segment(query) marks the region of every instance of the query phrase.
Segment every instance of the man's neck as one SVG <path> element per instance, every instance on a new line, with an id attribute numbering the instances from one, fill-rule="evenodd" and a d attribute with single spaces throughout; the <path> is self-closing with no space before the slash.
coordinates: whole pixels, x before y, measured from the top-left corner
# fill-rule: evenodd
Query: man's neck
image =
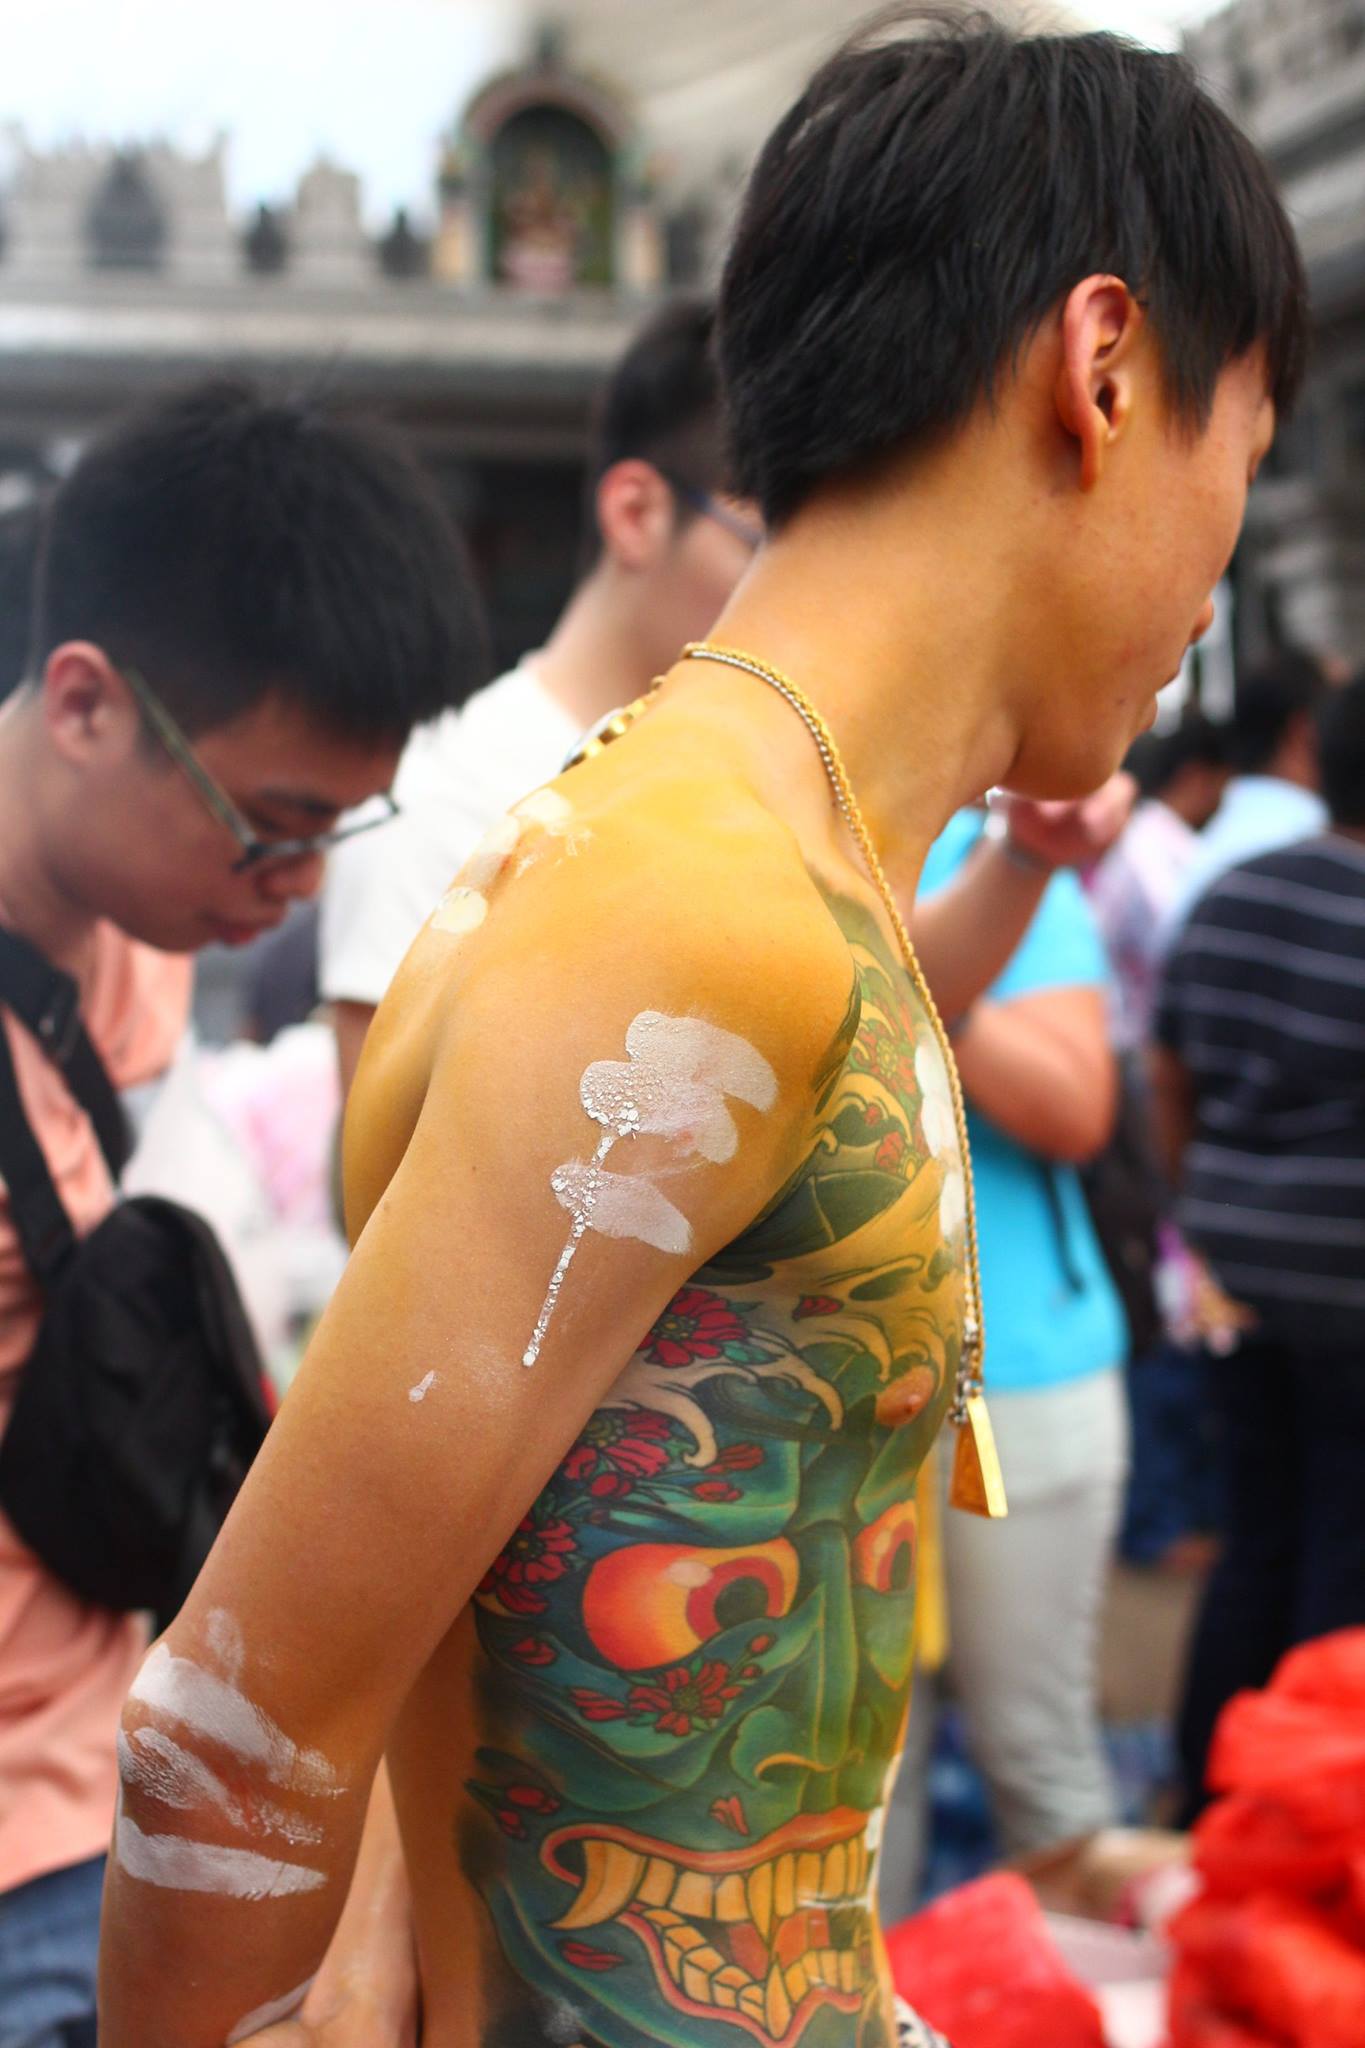
<path id="1" fill-rule="evenodd" d="M 582 730 L 639 696 L 653 680 L 648 640 L 640 633 L 631 591 L 622 587 L 620 576 L 604 561 L 579 585 L 545 647 L 535 658 L 535 674 L 542 687 Z"/>
<path id="2" fill-rule="evenodd" d="M 927 848 L 954 812 L 1005 777 L 1018 752 L 1020 737 L 1004 704 L 1002 642 L 979 569 L 982 554 L 929 528 L 900 555 L 901 572 L 893 575 L 861 521 L 828 518 L 800 523 L 767 545 L 709 637 L 783 671 L 810 698 L 833 732 L 857 798 L 897 893 L 912 895 Z M 817 844 L 819 814 L 828 814 L 829 795 L 810 736 L 779 695 L 731 670 L 696 663 L 696 679 L 674 673 L 718 727 L 731 717 L 750 729 L 763 722 L 758 745 L 766 786 L 806 847 Z"/>
<path id="3" fill-rule="evenodd" d="M 40 785 L 42 766 L 35 740 L 39 707 L 24 697 L 16 697 L 0 711 L 0 922 L 29 939 L 51 962 L 79 975 L 88 960 L 98 920 L 68 895 L 52 875 L 42 853 Z"/>

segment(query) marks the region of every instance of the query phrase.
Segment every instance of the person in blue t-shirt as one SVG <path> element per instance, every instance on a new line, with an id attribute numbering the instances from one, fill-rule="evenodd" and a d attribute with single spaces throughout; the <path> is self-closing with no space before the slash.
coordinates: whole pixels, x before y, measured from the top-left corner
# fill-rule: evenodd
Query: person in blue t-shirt
<path id="1" fill-rule="evenodd" d="M 883 1916 L 890 1922 L 912 1909 L 920 1873 L 927 1759 L 941 1693 L 950 1689 L 962 1706 L 973 1755 L 985 1778 L 1005 1854 L 1019 1855 L 1089 1834 L 1114 1820 L 1113 1796 L 1097 1712 L 1096 1643 L 1105 1576 L 1121 1508 L 1128 1445 L 1122 1369 L 1129 1341 L 1123 1311 L 1089 1215 L 1077 1168 L 1106 1144 L 1116 1111 L 1117 1077 L 1107 1029 L 1108 966 L 1094 919 L 1075 875 L 1060 872 L 1049 883 L 1034 919 L 1001 976 L 963 1018 L 948 1020 L 968 1105 L 981 1249 L 987 1388 L 1009 1496 L 1010 1518 L 1001 1525 L 954 1513 L 943 1524 L 951 1646 L 945 1671 L 918 1679 L 904 1761 L 887 1827 L 881 1884 Z M 921 899 L 942 888 L 964 864 L 984 829 L 981 812 L 958 814 L 931 849 L 921 882 Z"/>

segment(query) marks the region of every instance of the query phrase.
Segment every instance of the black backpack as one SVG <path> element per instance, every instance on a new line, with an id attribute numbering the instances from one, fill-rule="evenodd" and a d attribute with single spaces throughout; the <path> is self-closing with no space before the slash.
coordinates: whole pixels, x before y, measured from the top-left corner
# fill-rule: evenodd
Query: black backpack
<path id="1" fill-rule="evenodd" d="M 172 1201 L 152 1196 L 123 1198 L 90 1234 L 77 1239 L 22 1106 L 6 1032 L 0 1027 L 0 1167 L 24 1258 L 45 1296 L 45 1312 L 0 1444 L 0 1506 L 41 1562 L 83 1599 L 116 1610 L 150 1609 L 163 1627 L 177 1611 L 201 1567 L 269 1426 L 270 1414 L 258 1349 L 223 1251 L 205 1220 Z M 0 931 L 0 1000 L 33 1033 L 90 1119 L 116 1182 L 130 1145 L 119 1100 L 80 1019 L 77 985 L 16 934 Z"/>

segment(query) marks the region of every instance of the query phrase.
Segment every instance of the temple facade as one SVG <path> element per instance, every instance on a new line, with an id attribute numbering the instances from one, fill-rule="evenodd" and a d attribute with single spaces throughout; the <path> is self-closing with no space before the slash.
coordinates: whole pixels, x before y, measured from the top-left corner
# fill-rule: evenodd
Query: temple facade
<path id="1" fill-rule="evenodd" d="M 1189 37 L 1190 55 L 1276 167 L 1308 261 L 1316 343 L 1300 411 L 1281 435 L 1254 491 L 1236 569 L 1238 643 L 1252 657 L 1273 645 L 1296 644 L 1337 654 L 1357 667 L 1365 664 L 1365 0 L 1235 0 Z"/>

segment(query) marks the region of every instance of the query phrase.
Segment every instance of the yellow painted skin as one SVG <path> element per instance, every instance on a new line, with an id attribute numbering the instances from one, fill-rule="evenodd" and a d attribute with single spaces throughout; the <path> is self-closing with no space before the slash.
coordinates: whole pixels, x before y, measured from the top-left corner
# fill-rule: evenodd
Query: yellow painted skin
<path id="1" fill-rule="evenodd" d="M 165 2048 L 210 2048 L 243 2012 L 314 1968 L 343 1896 L 371 1774 L 387 1752 L 417 1911 L 428 2048 L 531 2048 L 542 2042 L 891 2048 L 895 2021 L 870 1891 L 881 1801 L 900 1735 L 911 1667 L 914 1478 L 945 1409 L 962 1324 L 962 1191 L 941 1060 L 871 889 L 831 851 L 812 869 L 788 829 L 681 719 L 651 718 L 555 786 L 573 816 L 538 814 L 475 865 L 486 913 L 446 906 L 415 943 L 371 1034 L 347 1117 L 345 1186 L 356 1251 L 257 1468 L 170 1642 L 178 1655 L 207 1657 L 207 1614 L 224 1607 L 242 1628 L 244 1690 L 297 1741 L 325 1753 L 344 1787 L 309 1858 L 330 1880 L 309 1895 L 256 1904 L 111 1889 L 111 1940 L 128 1942 L 125 1981 L 203 1942 Z M 578 1097 L 586 1067 L 623 1058 L 627 1028 L 642 1011 L 702 1019 L 756 1048 L 777 1078 L 771 1109 L 728 1098 L 739 1136 L 733 1159 L 713 1163 L 660 1134 L 621 1140 L 611 1170 L 652 1176 L 692 1226 L 685 1254 L 585 1231 L 533 1370 L 520 1363 L 572 1222 L 549 1186 L 558 1165 L 591 1157 L 600 1134 Z M 128 1801 L 140 1828 L 209 1839 L 206 1822 Z"/>

